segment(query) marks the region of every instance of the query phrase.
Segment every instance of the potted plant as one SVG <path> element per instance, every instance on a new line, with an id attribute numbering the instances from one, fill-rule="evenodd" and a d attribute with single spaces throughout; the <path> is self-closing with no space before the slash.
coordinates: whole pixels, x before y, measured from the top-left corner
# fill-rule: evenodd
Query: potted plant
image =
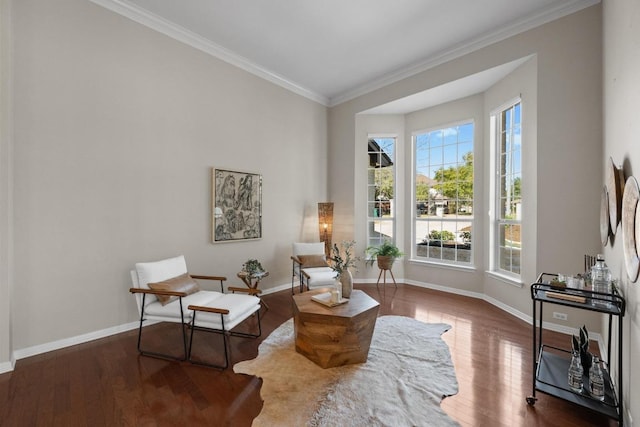
<path id="1" fill-rule="evenodd" d="M 353 286 L 353 279 L 349 268 L 355 267 L 356 263 L 359 259 L 358 257 L 354 257 L 352 252 L 355 245 L 355 241 L 343 241 L 339 247 L 334 243 L 332 248 L 332 252 L 328 259 L 331 261 L 331 267 L 336 273 L 336 278 L 342 283 L 342 296 L 346 298 L 350 297 Z"/>
<path id="2" fill-rule="evenodd" d="M 375 258 L 380 269 L 385 270 L 390 270 L 396 258 L 398 258 L 404 255 L 396 245 L 389 240 L 385 240 L 380 246 L 370 246 L 366 248 L 366 253 L 369 257 L 366 262 L 369 265 L 373 265 L 374 259 Z"/>
<path id="3" fill-rule="evenodd" d="M 254 276 L 262 274 L 265 271 L 261 264 L 258 260 L 254 259 L 249 259 L 244 263 L 242 267 L 242 271 L 247 273 L 250 276 Z"/>

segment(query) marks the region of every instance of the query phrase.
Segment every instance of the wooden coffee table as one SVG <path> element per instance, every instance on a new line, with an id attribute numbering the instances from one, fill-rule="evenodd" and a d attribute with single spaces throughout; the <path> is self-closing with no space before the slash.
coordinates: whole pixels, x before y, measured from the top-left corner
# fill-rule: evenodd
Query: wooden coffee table
<path id="1" fill-rule="evenodd" d="M 335 367 L 350 364 L 366 362 L 380 304 L 361 290 L 353 290 L 348 303 L 333 307 L 328 307 L 312 300 L 311 296 L 330 291 L 328 289 L 318 289 L 293 296 L 295 344 L 296 351 L 323 368 Z"/>

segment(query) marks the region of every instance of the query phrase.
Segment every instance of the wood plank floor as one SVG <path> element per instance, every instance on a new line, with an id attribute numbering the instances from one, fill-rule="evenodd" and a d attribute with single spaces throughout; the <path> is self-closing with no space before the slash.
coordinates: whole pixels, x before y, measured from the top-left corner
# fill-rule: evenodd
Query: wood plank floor
<path id="1" fill-rule="evenodd" d="M 233 374 L 232 368 L 222 371 L 181 362 L 171 362 L 138 355 L 136 348 L 137 330 L 17 361 L 15 371 L 0 375 L 0 426 L 169 426 L 176 425 L 249 426 L 263 406 L 259 395 L 261 380 L 251 376 Z M 383 292 L 369 285 L 356 285 L 381 303 L 380 315 L 403 315 L 427 322 L 444 322 L 453 326 L 443 337 L 450 349 L 459 384 L 459 393 L 442 401 L 442 408 L 463 426 L 615 426 L 616 422 L 555 398 L 538 393 L 539 400 L 533 408 L 524 401 L 531 392 L 532 371 L 531 326 L 483 301 L 406 285 L 387 285 Z M 271 309 L 262 312 L 263 336 L 257 340 L 231 337 L 231 364 L 256 357 L 259 342 L 292 315 L 290 291 L 264 296 Z M 179 326 L 162 324 L 145 328 L 147 339 L 144 344 L 151 347 L 171 339 L 179 343 Z M 217 334 L 196 335 L 194 352 L 207 358 L 221 355 L 221 338 Z M 545 331 L 545 342 L 565 347 L 569 342 L 569 337 Z"/>

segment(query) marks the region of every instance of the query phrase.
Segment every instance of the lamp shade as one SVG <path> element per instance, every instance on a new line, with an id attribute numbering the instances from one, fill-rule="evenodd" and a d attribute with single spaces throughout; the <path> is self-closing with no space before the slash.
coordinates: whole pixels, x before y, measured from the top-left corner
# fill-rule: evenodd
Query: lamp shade
<path id="1" fill-rule="evenodd" d="M 326 202 L 324 203 L 318 203 L 318 216 L 319 236 L 319 240 L 325 244 L 325 255 L 329 256 L 331 246 L 333 225 L 333 208 L 334 204 L 331 202 Z"/>

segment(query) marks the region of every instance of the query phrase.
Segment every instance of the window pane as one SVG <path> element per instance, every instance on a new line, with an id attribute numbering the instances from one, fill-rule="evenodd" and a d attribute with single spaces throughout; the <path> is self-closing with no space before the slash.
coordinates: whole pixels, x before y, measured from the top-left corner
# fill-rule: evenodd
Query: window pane
<path id="1" fill-rule="evenodd" d="M 473 142 L 471 141 L 469 142 L 465 142 L 458 145 L 458 152 L 460 156 L 461 160 L 462 159 L 467 155 L 472 155 L 473 151 Z"/>
<path id="2" fill-rule="evenodd" d="M 472 227 L 472 221 L 443 221 L 418 221 L 416 229 L 416 255 L 436 261 L 440 262 L 455 263 L 453 262 L 471 263 Z"/>
<path id="3" fill-rule="evenodd" d="M 430 160 L 432 164 L 435 163 L 440 164 L 442 163 L 443 155 L 443 148 L 440 144 L 440 146 L 434 147 L 430 149 L 429 154 Z"/>
<path id="4" fill-rule="evenodd" d="M 503 224 L 500 226 L 499 263 L 500 269 L 510 272 L 519 274 L 520 270 L 520 226 L 511 224 Z"/>
<path id="5" fill-rule="evenodd" d="M 376 246 L 381 244 L 386 240 L 393 241 L 393 221 L 383 220 L 379 220 L 375 221 L 370 221 L 368 229 L 368 246 Z"/>
<path id="6" fill-rule="evenodd" d="M 512 169 L 511 171 L 516 174 L 521 173 L 521 151 L 519 147 L 519 146 L 511 153 L 512 165 Z"/>

